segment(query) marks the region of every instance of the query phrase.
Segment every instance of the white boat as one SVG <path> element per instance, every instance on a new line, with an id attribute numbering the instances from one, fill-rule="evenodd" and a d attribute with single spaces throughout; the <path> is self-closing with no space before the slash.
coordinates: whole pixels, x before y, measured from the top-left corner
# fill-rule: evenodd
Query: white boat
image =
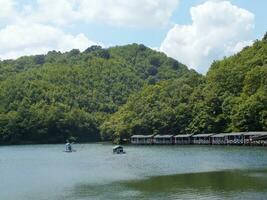
<path id="1" fill-rule="evenodd" d="M 124 154 L 127 152 L 124 151 L 122 146 L 121 145 L 117 145 L 113 147 L 113 153 L 120 154 Z"/>

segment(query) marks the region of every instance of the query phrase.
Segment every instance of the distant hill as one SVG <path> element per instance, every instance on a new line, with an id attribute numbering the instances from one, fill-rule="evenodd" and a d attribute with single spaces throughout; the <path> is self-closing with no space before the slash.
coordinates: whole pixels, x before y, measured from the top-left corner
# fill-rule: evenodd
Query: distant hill
<path id="1" fill-rule="evenodd" d="M 267 131 L 267 34 L 263 40 L 254 42 L 253 46 L 244 48 L 240 53 L 220 61 L 215 61 L 205 77 L 203 77 L 195 73 L 189 73 L 177 79 L 173 80 L 162 81 L 154 85 L 145 86 L 138 92 L 134 94 L 128 99 L 127 103 L 120 108 L 118 112 L 114 114 L 102 124 L 101 129 L 104 136 L 109 137 L 116 141 L 123 138 L 128 138 L 134 134 L 169 134 L 198 133 L 213 133 L 237 131 Z"/>
<path id="2" fill-rule="evenodd" d="M 206 76 L 201 75 L 162 53 L 154 51 L 142 45 L 135 44 L 104 49 L 98 46 L 93 46 L 82 52 L 75 49 L 65 53 L 53 51 L 45 55 L 28 56 L 13 60 L 0 61 L 0 144 L 49 143 L 63 142 L 68 138 L 76 138 L 78 142 L 84 142 L 104 140 L 112 140 L 117 142 L 134 134 L 170 134 L 226 132 L 237 131 L 267 131 L 267 35 L 263 40 L 254 42 L 253 46 L 244 48 L 241 52 L 220 61 L 214 61 Z"/>
<path id="3" fill-rule="evenodd" d="M 98 46 L 93 46 L 82 52 L 73 48 L 70 52 L 62 53 L 54 51 L 49 52 L 45 55 L 27 56 L 19 58 L 15 60 L 5 60 L 0 62 L 0 143 L 4 144 L 37 143 L 51 143 L 64 142 L 68 137 L 77 138 L 78 142 L 97 141 L 101 139 L 100 127 L 112 114 L 117 112 L 119 108 L 127 102 L 129 96 L 141 90 L 144 86 L 153 85 L 165 80 L 177 80 L 184 76 L 196 73 L 177 61 L 168 57 L 164 54 L 150 49 L 142 45 L 133 44 L 131 45 L 121 46 L 104 49 Z"/>

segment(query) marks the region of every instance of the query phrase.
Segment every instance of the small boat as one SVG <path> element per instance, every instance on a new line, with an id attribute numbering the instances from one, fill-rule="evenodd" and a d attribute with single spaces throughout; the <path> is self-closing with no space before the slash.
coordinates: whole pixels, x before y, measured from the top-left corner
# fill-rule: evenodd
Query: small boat
<path id="1" fill-rule="evenodd" d="M 71 153 L 71 152 L 75 152 L 77 151 L 73 149 L 72 146 L 73 143 L 70 143 L 68 139 L 67 141 L 66 139 L 65 150 L 64 152 Z"/>
<path id="2" fill-rule="evenodd" d="M 117 145 L 113 147 L 113 153 L 120 154 L 124 154 L 127 152 L 124 151 L 122 146 L 121 145 Z"/>

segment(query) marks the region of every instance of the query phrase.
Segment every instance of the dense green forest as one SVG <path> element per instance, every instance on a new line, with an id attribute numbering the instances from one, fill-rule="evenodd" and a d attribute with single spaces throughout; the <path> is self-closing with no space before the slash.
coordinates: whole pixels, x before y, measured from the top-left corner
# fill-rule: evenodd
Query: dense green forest
<path id="1" fill-rule="evenodd" d="M 193 72 L 185 75 L 175 80 L 168 80 L 152 85 L 143 87 L 141 91 L 129 97 L 127 103 L 101 125 L 103 136 L 110 137 L 115 141 L 119 139 L 126 138 L 133 134 L 175 134 L 192 133 L 196 134 L 201 133 L 215 133 L 237 131 L 260 131 L 267 130 L 267 36 L 261 41 L 255 41 L 252 47 L 246 47 L 240 53 L 220 61 L 215 61 L 210 68 L 206 76 L 201 76 Z"/>
<path id="2" fill-rule="evenodd" d="M 5 60 L 0 62 L 0 143 L 8 144 L 27 143 L 51 143 L 62 142 L 67 138 L 77 138 L 78 142 L 97 141 L 101 139 L 100 128 L 104 121 L 108 119 L 110 115 L 118 111 L 119 107 L 125 104 L 129 96 L 138 91 L 145 85 L 152 85 L 164 80 L 174 80 L 186 74 L 192 73 L 187 67 L 163 54 L 152 50 L 142 45 L 133 44 L 121 47 L 115 47 L 107 49 L 103 49 L 98 46 L 93 46 L 82 52 L 75 49 L 66 53 L 62 53 L 54 51 L 50 52 L 46 55 L 42 55 L 22 57 L 16 60 Z"/>
<path id="3" fill-rule="evenodd" d="M 211 133 L 238 131 L 258 131 L 267 130 L 267 37 L 260 41 L 255 41 L 253 46 L 244 48 L 239 54 L 214 62 L 205 76 L 201 75 L 175 60 L 167 57 L 165 54 L 151 50 L 143 45 L 136 44 L 106 49 L 94 45 L 83 52 L 75 49 L 66 53 L 51 51 L 46 55 L 42 55 L 22 57 L 16 60 L 5 60 L 0 62 L 0 143 L 5 144 L 32 143 L 50 143 L 63 142 L 68 138 L 75 138 L 80 142 L 107 140 L 119 141 L 133 134 L 158 134 Z"/>

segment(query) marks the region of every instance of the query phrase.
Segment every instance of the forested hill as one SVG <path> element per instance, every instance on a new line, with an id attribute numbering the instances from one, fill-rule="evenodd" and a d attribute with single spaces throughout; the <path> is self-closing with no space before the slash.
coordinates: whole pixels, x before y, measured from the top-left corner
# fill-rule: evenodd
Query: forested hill
<path id="1" fill-rule="evenodd" d="M 238 131 L 267 131 L 267 34 L 263 40 L 257 41 L 250 47 L 246 47 L 238 54 L 213 63 L 205 77 L 163 54 L 152 50 L 144 46 L 136 44 L 106 49 L 94 45 L 83 52 L 75 50 L 65 53 L 53 51 L 45 55 L 23 57 L 16 60 L 6 60 L 0 62 L 0 143 L 5 144 L 30 143 L 50 143 L 63 142 L 68 138 L 76 138 L 78 142 L 97 141 L 111 139 L 117 142 L 134 134 L 169 134 L 198 133 L 212 133 Z"/>
<path id="2" fill-rule="evenodd" d="M 112 136 L 113 140 L 117 141 L 135 134 L 158 134 L 209 133 L 215 133 L 237 131 L 267 131 L 267 33 L 262 41 L 256 41 L 252 47 L 246 47 L 239 53 L 235 55 L 213 63 L 205 78 L 193 73 L 185 75 L 181 78 L 174 80 L 161 81 L 160 83 L 143 87 L 141 91 L 131 96 L 125 105 L 122 106 L 117 113 L 113 114 L 109 119 L 105 121 L 101 127 L 102 133 L 107 137 Z"/>
<path id="3" fill-rule="evenodd" d="M 27 56 L 14 60 L 5 60 L 0 62 L 0 143 L 5 144 L 34 143 L 49 143 L 64 142 L 68 137 L 77 138 L 77 142 L 96 141 L 101 139 L 101 127 L 103 123 L 109 119 L 112 114 L 117 112 L 120 106 L 124 105 L 127 101 L 129 96 L 141 90 L 144 86 L 153 85 L 165 80 L 177 80 L 182 77 L 191 75 L 200 76 L 195 72 L 173 59 L 167 57 L 165 54 L 154 51 L 142 45 L 133 44 L 133 45 L 103 49 L 98 46 L 93 46 L 82 52 L 75 49 L 65 53 L 50 51 L 47 55 Z"/>

